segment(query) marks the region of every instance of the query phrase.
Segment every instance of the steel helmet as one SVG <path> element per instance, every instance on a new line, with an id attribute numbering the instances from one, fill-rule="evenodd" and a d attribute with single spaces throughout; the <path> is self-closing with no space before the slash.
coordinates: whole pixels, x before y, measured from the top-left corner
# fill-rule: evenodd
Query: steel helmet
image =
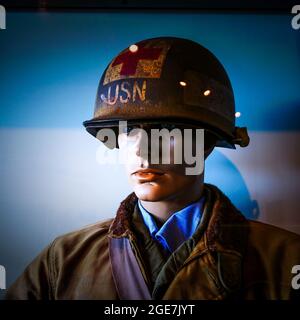
<path id="1" fill-rule="evenodd" d="M 235 107 L 233 90 L 228 76 L 222 65 L 212 53 L 201 45 L 193 41 L 185 39 L 172 37 L 160 37 L 145 40 L 129 46 L 111 61 L 102 75 L 98 88 L 93 118 L 83 123 L 89 133 L 96 136 L 99 129 L 107 127 L 117 128 L 120 120 L 127 120 L 128 124 L 153 123 L 192 124 L 213 132 L 217 137 L 217 146 L 232 148 L 237 144 L 244 147 L 250 143 L 246 128 L 236 128 L 235 123 Z"/>

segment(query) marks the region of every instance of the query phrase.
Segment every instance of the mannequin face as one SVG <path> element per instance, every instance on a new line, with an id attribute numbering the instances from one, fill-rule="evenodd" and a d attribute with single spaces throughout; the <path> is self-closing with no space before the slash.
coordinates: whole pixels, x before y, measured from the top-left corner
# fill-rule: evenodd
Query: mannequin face
<path id="1" fill-rule="evenodd" d="M 120 151 L 126 153 L 128 157 L 125 166 L 129 181 L 132 186 L 135 193 L 140 200 L 153 202 L 160 201 L 168 201 L 182 197 L 189 196 L 190 192 L 196 188 L 200 189 L 203 182 L 203 172 L 197 175 L 186 175 L 186 167 L 194 167 L 194 165 L 187 165 L 184 161 L 180 164 L 174 163 L 174 152 L 177 143 L 183 143 L 175 138 L 171 138 L 168 151 L 170 154 L 170 164 L 163 164 L 160 157 L 158 164 L 151 164 L 150 160 L 150 147 L 148 157 L 144 158 L 140 149 L 145 142 L 142 133 L 136 130 L 137 134 L 129 134 L 131 127 L 128 132 L 119 134 L 118 140 Z M 214 145 L 209 145 L 204 152 L 205 159 L 213 149 Z M 142 128 L 147 131 L 149 138 L 150 136 L 149 130 L 151 127 L 140 125 L 134 129 Z M 192 149 L 194 153 L 195 145 L 195 139 L 193 139 Z"/>

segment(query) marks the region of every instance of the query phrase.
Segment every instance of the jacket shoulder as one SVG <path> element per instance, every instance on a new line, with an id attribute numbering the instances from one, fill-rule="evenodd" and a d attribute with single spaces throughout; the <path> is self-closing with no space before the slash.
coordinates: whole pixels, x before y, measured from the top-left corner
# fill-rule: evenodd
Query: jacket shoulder
<path id="1" fill-rule="evenodd" d="M 290 231 L 262 222 L 251 220 L 249 220 L 249 234 L 250 238 L 256 237 L 257 240 L 262 240 L 260 241 L 264 242 L 270 241 L 278 243 L 285 242 L 295 242 L 300 244 L 300 235 Z"/>
<path id="2" fill-rule="evenodd" d="M 255 257 L 265 264 L 276 263 L 278 268 L 285 268 L 285 272 L 290 273 L 293 266 L 300 264 L 300 235 L 265 223 L 254 221 L 249 221 L 248 246 L 248 250 L 252 257 Z"/>
<path id="3" fill-rule="evenodd" d="M 65 278 L 80 267 L 84 268 L 86 263 L 95 261 L 99 258 L 96 252 L 102 252 L 107 253 L 107 234 L 113 219 L 108 219 L 101 222 L 95 223 L 75 231 L 59 236 L 50 244 L 28 265 L 24 271 L 12 285 L 8 290 L 5 298 L 10 300 L 47 299 L 53 299 L 58 283 L 58 278 Z"/>
<path id="4" fill-rule="evenodd" d="M 79 242 L 82 240 L 86 240 L 92 236 L 96 235 L 100 236 L 104 236 L 107 234 L 111 224 L 113 222 L 113 218 L 111 218 L 91 224 L 77 230 L 58 236 L 53 242 L 53 244 L 58 243 L 62 243 L 60 244 L 71 242 Z"/>
<path id="5" fill-rule="evenodd" d="M 88 225 L 80 229 L 59 236 L 54 240 L 50 246 L 50 256 L 56 256 L 55 260 L 56 264 L 63 260 L 67 259 L 70 256 L 74 257 L 78 257 L 93 249 L 97 247 L 103 250 L 107 248 L 107 236 L 110 226 L 113 221 L 113 218 L 102 221 Z"/>

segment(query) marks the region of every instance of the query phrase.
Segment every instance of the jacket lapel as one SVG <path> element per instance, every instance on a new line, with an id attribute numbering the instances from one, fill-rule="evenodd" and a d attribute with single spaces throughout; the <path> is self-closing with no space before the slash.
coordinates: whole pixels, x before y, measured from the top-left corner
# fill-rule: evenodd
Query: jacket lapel
<path id="1" fill-rule="evenodd" d="M 219 282 L 227 295 L 232 295 L 237 292 L 238 292 L 242 284 L 242 269 L 243 259 L 245 255 L 248 241 L 248 222 L 242 214 L 220 190 L 214 186 L 210 185 L 207 185 L 213 193 L 214 197 L 214 203 L 211 218 L 208 225 L 206 233 L 207 245 L 208 250 L 216 257 L 215 261 L 217 265 L 217 274 Z"/>
<path id="2" fill-rule="evenodd" d="M 111 263 L 112 267 L 113 277 L 120 300 L 147 300 L 151 299 L 151 296 L 144 279 L 136 259 L 131 248 L 129 239 L 125 237 L 119 238 L 109 238 L 109 248 Z"/>
<path id="3" fill-rule="evenodd" d="M 110 259 L 112 268 L 113 277 L 120 300 L 147 300 L 151 299 L 151 296 L 145 280 L 145 276 L 142 272 L 143 268 L 140 267 L 137 258 L 132 249 L 132 246 L 134 242 L 134 235 L 131 230 L 130 225 L 130 219 L 134 209 L 137 199 L 137 198 L 133 192 L 122 202 L 117 212 L 117 214 L 110 228 L 108 235 Z"/>
<path id="4" fill-rule="evenodd" d="M 205 184 L 206 200 L 203 215 L 200 225 L 194 234 L 198 238 L 197 242 L 191 253 L 174 274 L 169 275 L 164 284 L 164 288 L 161 288 L 160 298 L 165 299 L 206 299 L 213 300 L 234 299 L 238 298 L 242 283 L 243 257 L 244 257 L 248 239 L 248 222 L 241 213 L 237 210 L 226 196 L 217 188 L 211 185 Z"/>

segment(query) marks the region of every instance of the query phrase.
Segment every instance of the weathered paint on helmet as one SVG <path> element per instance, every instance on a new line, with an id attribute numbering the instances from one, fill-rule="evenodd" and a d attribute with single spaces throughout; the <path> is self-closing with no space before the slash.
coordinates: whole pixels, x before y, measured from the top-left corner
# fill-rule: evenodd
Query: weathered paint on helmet
<path id="1" fill-rule="evenodd" d="M 84 122 L 87 131 L 96 136 L 100 128 L 118 126 L 119 120 L 126 120 L 130 123 L 153 122 L 151 123 L 165 122 L 195 124 L 212 131 L 219 137 L 218 146 L 235 148 L 233 144 L 248 145 L 249 139 L 246 128 L 235 128 L 235 107 L 233 90 L 227 73 L 217 58 L 208 50 L 196 42 L 186 39 L 171 37 L 161 37 L 142 41 L 128 47 L 112 60 L 104 72 L 99 83 L 94 112 L 94 117 L 90 120 Z"/>

